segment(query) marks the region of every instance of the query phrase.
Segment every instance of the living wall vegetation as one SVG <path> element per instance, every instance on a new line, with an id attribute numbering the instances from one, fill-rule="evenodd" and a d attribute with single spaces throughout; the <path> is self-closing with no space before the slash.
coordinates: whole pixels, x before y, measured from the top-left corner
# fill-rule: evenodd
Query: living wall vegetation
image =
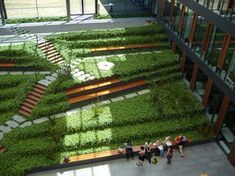
<path id="1" fill-rule="evenodd" d="M 57 119 L 50 118 L 50 121 L 39 125 L 35 125 L 22 129 L 18 128 L 9 133 L 2 142 L 7 147 L 8 151 L 0 155 L 1 174 L 15 176 L 21 175 L 33 168 L 46 166 L 54 164 L 59 164 L 64 156 L 87 153 L 116 148 L 122 146 L 126 140 L 131 139 L 135 145 L 144 143 L 146 139 L 155 140 L 169 135 L 174 136 L 181 134 L 191 137 L 194 140 L 204 140 L 211 137 L 211 133 L 207 130 L 208 120 L 204 117 L 200 103 L 195 100 L 182 82 L 177 81 L 172 83 L 165 84 L 152 89 L 151 93 L 102 106 L 95 105 L 91 110 L 84 110 L 75 114 Z M 164 105 L 161 110 L 155 107 L 157 98 L 164 99 Z M 184 107 L 187 101 L 187 108 Z"/>

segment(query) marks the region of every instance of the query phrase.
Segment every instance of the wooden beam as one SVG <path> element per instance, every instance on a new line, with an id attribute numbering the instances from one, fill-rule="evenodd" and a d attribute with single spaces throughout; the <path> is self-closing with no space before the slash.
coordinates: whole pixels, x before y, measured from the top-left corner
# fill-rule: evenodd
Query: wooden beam
<path id="1" fill-rule="evenodd" d="M 172 42 L 172 47 L 171 48 L 174 53 L 176 52 L 177 44 L 174 42 Z"/>
<path id="2" fill-rule="evenodd" d="M 210 40 L 211 33 L 213 25 L 211 25 L 213 24 L 209 22 L 208 24 L 206 33 L 205 38 L 203 44 L 202 52 L 204 56 L 205 55 L 208 49 L 209 44 Z"/>
<path id="3" fill-rule="evenodd" d="M 193 41 L 194 35 L 196 29 L 198 16 L 195 12 L 193 15 L 192 26 L 190 31 L 189 38 L 188 38 L 190 43 L 194 42 Z"/>
<path id="4" fill-rule="evenodd" d="M 182 5 L 181 14 L 180 12 L 180 17 L 178 25 L 178 32 L 181 32 L 182 30 L 184 18 L 186 6 L 184 5 Z"/>
<path id="5" fill-rule="evenodd" d="M 233 142 L 230 152 L 228 156 L 228 158 L 232 165 L 235 166 L 235 142 Z"/>
<path id="6" fill-rule="evenodd" d="M 208 79 L 206 86 L 204 95 L 202 99 L 202 104 L 205 108 L 207 106 L 209 97 L 211 92 L 211 90 L 213 83 L 211 79 Z"/>
<path id="7" fill-rule="evenodd" d="M 187 57 L 186 53 L 183 53 L 181 58 L 180 61 L 180 69 L 182 74 L 183 74 L 185 67 L 185 65 Z"/>
<path id="8" fill-rule="evenodd" d="M 161 16 L 163 17 L 165 14 L 165 4 L 166 0 L 162 0 L 161 9 Z"/>
<path id="9" fill-rule="evenodd" d="M 171 25 L 173 23 L 173 19 L 175 7 L 175 0 L 171 0 L 170 12 L 169 21 Z"/>
<path id="10" fill-rule="evenodd" d="M 218 117 L 215 124 L 214 130 L 213 130 L 216 136 L 218 136 L 222 125 L 224 121 L 225 116 L 230 102 L 229 98 L 226 96 L 224 96 L 223 100 L 219 113 Z"/>
<path id="11" fill-rule="evenodd" d="M 195 64 L 194 63 L 193 71 L 190 83 L 189 87 L 191 90 L 192 92 L 195 88 L 196 82 L 196 79 L 198 71 L 198 66 Z"/>
<path id="12" fill-rule="evenodd" d="M 223 44 L 220 54 L 218 61 L 217 66 L 218 67 L 222 69 L 223 66 L 225 61 L 226 56 L 229 46 L 231 38 L 231 34 L 226 34 L 223 41 Z"/>

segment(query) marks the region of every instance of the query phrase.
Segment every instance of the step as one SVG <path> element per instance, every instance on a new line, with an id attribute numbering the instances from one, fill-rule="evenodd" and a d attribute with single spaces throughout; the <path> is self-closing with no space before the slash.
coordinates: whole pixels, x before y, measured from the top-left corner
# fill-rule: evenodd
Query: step
<path id="1" fill-rule="evenodd" d="M 144 80 L 139 80 L 141 81 L 137 81 L 129 83 L 128 84 L 115 87 L 104 90 L 94 93 L 84 95 L 69 99 L 69 103 L 71 104 L 84 101 L 87 100 L 95 98 L 106 95 L 121 91 L 136 87 L 145 85 L 148 83 Z"/>
<path id="2" fill-rule="evenodd" d="M 38 47 L 42 50 L 43 49 L 47 49 L 54 48 L 54 45 L 50 43 L 44 43 L 40 45 L 39 43 Z"/>
<path id="3" fill-rule="evenodd" d="M 62 58 L 60 58 L 57 60 L 50 61 L 54 64 L 56 64 L 62 61 L 64 62 L 64 59 Z"/>
<path id="4" fill-rule="evenodd" d="M 47 48 L 42 49 L 41 47 L 41 50 L 45 53 L 47 53 L 51 51 L 56 50 L 55 47 L 49 47 Z"/>
<path id="5" fill-rule="evenodd" d="M 35 105 L 39 102 L 30 98 L 28 98 L 24 101 L 29 103 Z"/>
<path id="6" fill-rule="evenodd" d="M 55 61 L 59 59 L 63 59 L 64 58 L 60 55 L 57 55 L 57 56 L 49 58 L 49 60 L 52 61 L 50 62 Z"/>
<path id="7" fill-rule="evenodd" d="M 56 65 L 63 64 L 64 64 L 64 60 L 63 59 L 56 62 L 51 62 L 54 64 L 58 64 Z"/>
<path id="8" fill-rule="evenodd" d="M 115 79 L 108 80 L 103 82 L 98 83 L 84 86 L 75 88 L 68 89 L 66 92 L 67 95 L 70 95 L 86 91 L 99 88 L 102 87 L 103 87 L 113 84 L 121 82 L 121 80 L 115 78 Z"/>
<path id="9" fill-rule="evenodd" d="M 32 91 L 31 90 L 30 95 L 33 95 L 37 97 L 42 98 L 43 95 L 42 94 L 35 91 Z"/>
<path id="10" fill-rule="evenodd" d="M 39 46 L 39 47 L 47 45 L 51 44 L 53 44 L 47 41 L 44 42 L 37 45 Z"/>
<path id="11" fill-rule="evenodd" d="M 29 117 L 30 115 L 31 114 L 25 111 L 20 109 L 18 112 L 24 115 Z"/>
<path id="12" fill-rule="evenodd" d="M 20 109 L 25 111 L 29 113 L 33 112 L 32 111 L 32 109 L 26 106 L 22 105 L 21 104 Z"/>
<path id="13" fill-rule="evenodd" d="M 55 53 L 59 53 L 58 52 L 54 47 L 52 50 L 48 51 L 43 51 L 45 55 L 46 54 L 47 56 Z"/>
<path id="14" fill-rule="evenodd" d="M 35 87 L 45 91 L 47 90 L 47 87 L 44 86 L 40 84 L 37 84 Z"/>
<path id="15" fill-rule="evenodd" d="M 103 51 L 108 51 L 119 50 L 130 49 L 145 48 L 154 48 L 159 46 L 155 43 L 151 43 L 149 44 L 140 44 L 132 45 L 120 46 L 110 47 L 96 48 L 92 48 L 91 50 L 92 52 Z"/>
<path id="16" fill-rule="evenodd" d="M 22 105 L 26 106 L 32 109 L 36 106 L 35 105 L 27 102 L 23 102 Z"/>
<path id="17" fill-rule="evenodd" d="M 54 57 L 57 56 L 61 56 L 60 53 L 56 52 L 57 53 L 47 54 L 46 54 L 49 59 Z"/>
<path id="18" fill-rule="evenodd" d="M 32 91 L 34 91 L 38 93 L 42 94 L 46 93 L 44 92 L 46 91 L 39 88 L 35 87 L 35 89 L 34 87 Z"/>
<path id="19" fill-rule="evenodd" d="M 36 101 L 37 102 L 42 98 L 40 98 L 30 94 L 28 97 L 29 98 Z"/>

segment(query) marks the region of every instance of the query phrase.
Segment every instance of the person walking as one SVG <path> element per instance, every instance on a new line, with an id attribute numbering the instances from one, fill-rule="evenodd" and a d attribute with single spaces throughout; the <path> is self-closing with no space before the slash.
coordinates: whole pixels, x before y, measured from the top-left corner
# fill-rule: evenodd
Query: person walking
<path id="1" fill-rule="evenodd" d="M 143 165 L 146 155 L 145 147 L 143 145 L 142 147 L 141 145 L 140 150 L 138 153 L 138 160 L 136 164 L 138 166 L 143 166 Z"/>
<path id="2" fill-rule="evenodd" d="M 167 156 L 167 164 L 171 164 L 171 160 L 173 156 L 173 151 L 174 153 L 173 148 L 173 146 L 169 146 L 168 148 L 166 158 Z"/>
<path id="3" fill-rule="evenodd" d="M 145 143 L 146 157 L 146 161 L 147 159 L 150 165 L 151 163 L 152 154 L 151 151 L 151 145 L 150 147 L 151 143 L 150 141 L 149 141 Z"/>

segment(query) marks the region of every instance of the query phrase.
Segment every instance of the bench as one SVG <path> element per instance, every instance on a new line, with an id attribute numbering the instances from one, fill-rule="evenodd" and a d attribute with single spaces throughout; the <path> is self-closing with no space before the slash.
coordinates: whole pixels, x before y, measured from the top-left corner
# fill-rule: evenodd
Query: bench
<path id="1" fill-rule="evenodd" d="M 150 44 L 138 44 L 132 45 L 122 46 L 110 47 L 96 48 L 92 48 L 91 50 L 92 52 L 103 51 L 110 51 L 119 50 L 130 49 L 145 48 L 153 48 L 158 47 L 158 45 L 154 43 Z"/>

